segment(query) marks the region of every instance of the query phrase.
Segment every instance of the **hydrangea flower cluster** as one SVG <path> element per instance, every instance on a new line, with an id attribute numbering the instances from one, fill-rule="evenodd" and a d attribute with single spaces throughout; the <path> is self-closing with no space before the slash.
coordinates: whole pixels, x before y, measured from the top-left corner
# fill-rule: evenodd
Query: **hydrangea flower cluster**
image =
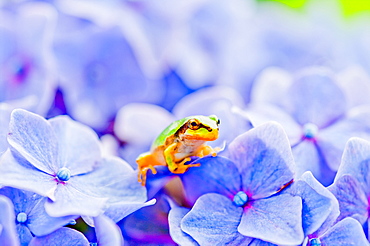
<path id="1" fill-rule="evenodd" d="M 138 1 L 120 0 L 95 1 L 89 0 L 20 0 L 16 1 L 0 1 L 0 245 L 12 246 L 65 245 L 107 246 L 138 245 L 186 245 L 307 246 L 370 246 L 370 91 L 368 14 L 350 12 L 360 6 L 345 7 L 345 1 L 325 1 L 313 0 L 289 2 L 295 9 L 275 0 L 178 0 Z M 183 134 L 192 123 L 176 123 L 175 131 L 162 131 L 174 121 L 193 115 L 216 115 L 217 139 L 207 143 L 201 155 L 192 150 L 203 143 L 201 133 L 190 136 Z M 167 159 L 149 159 L 146 184 L 140 182 L 136 159 L 144 152 L 156 149 L 158 157 L 170 151 L 176 163 L 190 156 L 182 171 L 170 172 Z M 196 123 L 191 130 L 215 131 L 205 121 Z M 165 145 L 171 140 L 174 144 L 171 149 Z"/>

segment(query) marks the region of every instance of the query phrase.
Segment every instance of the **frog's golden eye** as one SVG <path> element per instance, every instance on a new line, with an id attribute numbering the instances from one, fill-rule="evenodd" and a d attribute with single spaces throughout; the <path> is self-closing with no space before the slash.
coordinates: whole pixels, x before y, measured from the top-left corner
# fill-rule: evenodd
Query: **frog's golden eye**
<path id="1" fill-rule="evenodd" d="M 200 128 L 200 124 L 197 120 L 193 119 L 191 121 L 190 119 L 188 125 L 191 130 L 196 130 Z"/>
<path id="2" fill-rule="evenodd" d="M 217 125 L 221 124 L 220 123 L 220 119 L 217 120 Z"/>

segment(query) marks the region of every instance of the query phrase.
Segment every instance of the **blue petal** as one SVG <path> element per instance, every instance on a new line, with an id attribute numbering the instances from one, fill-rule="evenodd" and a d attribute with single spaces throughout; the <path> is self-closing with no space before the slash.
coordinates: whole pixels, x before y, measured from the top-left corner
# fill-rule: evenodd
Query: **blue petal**
<path id="1" fill-rule="evenodd" d="M 309 123 L 314 123 L 320 128 L 325 127 L 345 113 L 346 104 L 344 95 L 339 87 L 335 84 L 335 80 L 331 73 L 320 68 L 311 68 L 311 69 L 301 73 L 297 79 L 289 89 L 286 95 L 289 101 L 288 111 L 292 113 L 298 122 L 302 125 Z"/>
<path id="2" fill-rule="evenodd" d="M 97 240 L 99 246 L 123 246 L 123 239 L 121 231 L 119 227 L 110 219 L 104 215 L 100 215 L 94 218 L 95 229 Z"/>
<path id="3" fill-rule="evenodd" d="M 170 210 L 168 217 L 169 225 L 169 232 L 171 236 L 171 237 L 177 244 L 182 245 L 198 245 L 198 243 L 188 234 L 181 230 L 181 221 L 186 214 L 191 210 L 183 207 L 175 207 Z"/>
<path id="4" fill-rule="evenodd" d="M 30 246 L 41 246 L 48 245 L 69 246 L 73 245 L 84 246 L 88 246 L 90 245 L 88 241 L 82 233 L 76 230 L 65 227 L 63 227 L 52 233 L 48 235 L 41 237 L 36 237 L 32 239 L 29 245 Z"/>
<path id="5" fill-rule="evenodd" d="M 0 184 L 5 186 L 9 186 L 20 189 L 28 190 L 50 198 L 50 199 L 54 200 L 54 192 L 57 187 L 57 184 L 53 177 L 35 168 L 31 165 L 24 159 L 15 159 L 10 150 L 8 150 L 0 157 L 0 173 L 3 175 L 0 175 Z"/>
<path id="6" fill-rule="evenodd" d="M 15 223 L 15 219 L 14 208 L 12 203 L 10 199 L 4 196 L 0 196 L 0 223 L 1 227 L 0 236 L 0 242 L 5 245 L 14 246 L 20 245 L 19 244 L 19 240 L 16 229 Z"/>
<path id="7" fill-rule="evenodd" d="M 342 161 L 335 179 L 335 181 L 344 175 L 349 174 L 358 181 L 363 191 L 368 198 L 370 195 L 370 167 L 369 163 L 370 157 L 370 142 L 359 138 L 351 138 L 347 143 L 343 154 Z"/>
<path id="8" fill-rule="evenodd" d="M 218 156 L 216 157 L 205 157 L 199 159 L 193 162 L 202 164 L 200 167 L 191 168 L 185 173 L 181 176 L 184 186 L 186 194 L 186 197 L 192 205 L 198 198 L 204 194 L 211 193 L 217 193 L 222 194 L 229 197 L 233 197 L 241 188 L 241 180 L 240 175 L 237 168 L 234 163 L 227 159 L 223 157 Z"/>
<path id="9" fill-rule="evenodd" d="M 330 199 L 330 206 L 329 210 L 330 212 L 323 224 L 321 226 L 315 234 L 319 234 L 322 232 L 320 231 L 325 231 L 333 225 L 340 213 L 338 200 L 336 198 L 332 193 L 317 180 L 313 177 L 312 173 L 308 172 L 307 172 L 302 175 L 301 179 L 303 180 L 319 194 Z"/>
<path id="10" fill-rule="evenodd" d="M 361 224 L 357 221 L 351 217 L 347 217 L 340 221 L 331 228 L 323 235 L 320 238 L 323 245 L 330 246 L 345 246 L 349 245 L 364 246 L 368 246 L 369 244 L 363 231 Z"/>
<path id="11" fill-rule="evenodd" d="M 345 119 L 340 120 L 326 128 L 321 130 L 318 139 L 317 143 L 319 147 L 322 151 L 323 156 L 328 164 L 332 170 L 338 170 L 339 165 L 341 161 L 342 154 L 348 140 L 352 137 L 360 137 L 368 140 L 370 139 L 370 135 L 369 131 L 370 127 L 370 113 L 369 108 L 355 108 L 347 112 Z"/>
<path id="12" fill-rule="evenodd" d="M 368 200 L 366 196 L 362 190 L 359 182 L 355 178 L 350 175 L 343 175 L 338 179 L 328 188 L 335 196 L 338 200 L 339 204 L 340 212 L 339 220 L 346 217 L 352 217 L 360 221 L 362 225 L 368 218 Z"/>
<path id="13" fill-rule="evenodd" d="M 218 244 L 223 245 L 237 239 L 241 236 L 237 230 L 239 224 L 243 209 L 234 205 L 231 200 L 222 195 L 210 193 L 202 196 L 197 200 L 190 212 L 185 215 L 181 222 L 181 229 L 188 234 L 201 245 L 213 245 Z"/>
<path id="14" fill-rule="evenodd" d="M 302 180 L 296 180 L 290 187 L 286 189 L 283 193 L 287 193 L 294 196 L 298 196 L 302 198 L 302 219 L 303 231 L 306 236 L 318 230 L 330 214 L 332 208 L 331 199 L 327 197 L 320 194 L 304 181 Z"/>
<path id="15" fill-rule="evenodd" d="M 47 197 L 43 197 L 32 192 L 25 191 L 9 187 L 5 187 L 0 190 L 0 194 L 4 195 L 11 199 L 14 205 L 15 211 L 17 213 L 23 212 L 27 214 L 27 219 L 26 223 L 28 228 L 37 236 L 43 236 L 48 234 L 58 229 L 67 224 L 73 219 L 76 219 L 76 216 L 56 217 L 52 217 L 47 214 L 44 207 Z"/>
<path id="16" fill-rule="evenodd" d="M 58 158 L 57 162 L 58 168 L 66 167 L 70 170 L 72 176 L 92 171 L 95 166 L 101 158 L 100 144 L 96 133 L 91 129 L 71 119 L 67 116 L 58 116 L 49 120 L 58 142 Z"/>
<path id="17" fill-rule="evenodd" d="M 17 224 L 16 227 L 20 242 L 22 246 L 26 245 L 28 246 L 29 243 L 33 237 L 33 236 L 30 230 L 26 225 L 22 224 Z"/>
<path id="18" fill-rule="evenodd" d="M 108 199 L 107 200 L 105 211 L 106 215 L 117 222 L 129 214 L 145 206 L 153 204 L 153 202 L 146 203 L 147 199 L 146 190 L 137 180 L 137 173 L 131 166 L 121 159 L 116 157 L 107 157 L 102 159 L 102 162 L 96 167 L 94 171 L 87 174 L 73 177 L 68 184 L 72 186 L 77 190 L 86 194 Z"/>
<path id="19" fill-rule="evenodd" d="M 9 126 L 9 130 L 8 141 L 11 147 L 34 166 L 38 169 L 46 173 L 52 174 L 58 170 L 58 167 L 56 162 L 58 143 L 57 145 L 56 137 L 49 123 L 42 117 L 22 109 L 14 109 L 11 115 L 11 120 Z"/>
<path id="20" fill-rule="evenodd" d="M 259 126 L 237 137 L 229 146 L 227 154 L 229 157 L 238 167 L 242 177 L 243 190 L 254 199 L 267 197 L 274 194 L 293 179 L 294 173 L 294 162 L 289 142 L 285 133 L 281 126 L 276 123 L 271 122 Z"/>
<path id="21" fill-rule="evenodd" d="M 5 103 L 0 103 L 0 155 L 8 148 L 8 144 L 7 140 L 8 130 L 10 119 L 11 110 L 11 106 Z"/>
<path id="22" fill-rule="evenodd" d="M 294 197 L 289 194 L 280 194 L 264 199 L 256 200 L 247 205 L 244 210 L 238 230 L 242 234 L 246 236 L 261 239 L 261 240 L 277 244 L 288 245 L 296 245 L 302 243 L 304 236 L 302 225 L 302 201 L 300 197 Z"/>
<path id="23" fill-rule="evenodd" d="M 56 217 L 74 215 L 97 216 L 104 212 L 103 209 L 108 199 L 89 195 L 83 192 L 78 190 L 68 183 L 66 184 L 59 184 L 55 192 L 55 201 L 48 200 L 45 204 L 45 209 L 47 213 L 51 216 Z"/>

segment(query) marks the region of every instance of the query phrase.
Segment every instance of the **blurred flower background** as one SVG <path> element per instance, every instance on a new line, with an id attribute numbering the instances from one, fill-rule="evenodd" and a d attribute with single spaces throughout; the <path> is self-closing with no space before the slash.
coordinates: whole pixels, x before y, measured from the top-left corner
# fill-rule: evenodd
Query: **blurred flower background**
<path id="1" fill-rule="evenodd" d="M 367 152 L 370 136 L 370 2 L 359 0 L 175 0 L 0 0 L 0 188 L 0 240 L 12 245 L 123 245 L 188 245 L 321 245 L 320 240 L 327 245 L 357 241 L 354 245 L 369 245 L 368 200 L 370 183 Z M 221 120 L 219 139 L 208 144 L 226 149 L 219 159 L 207 158 L 201 159 L 202 169 L 176 176 L 164 168 L 159 168 L 156 176 L 149 173 L 146 188 L 137 183 L 136 156 L 150 149 L 152 142 L 165 127 L 175 120 L 197 114 L 218 116 Z M 272 188 L 276 193 L 264 194 L 252 201 L 274 211 L 268 201 L 283 200 L 294 205 L 295 212 L 304 211 L 294 221 L 302 226 L 281 229 L 279 236 L 258 232 L 266 221 L 257 216 L 256 222 L 247 201 L 237 208 L 226 198 L 235 199 L 238 189 L 248 196 L 249 182 L 263 182 L 246 176 L 240 159 L 248 159 L 235 145 L 273 158 L 259 171 L 256 158 L 249 164 L 252 171 L 268 173 L 269 168 L 276 168 L 271 177 L 289 172 L 288 179 Z M 211 210 L 220 209 L 218 202 L 228 210 L 222 215 L 239 222 L 234 225 L 227 224 L 222 239 L 213 236 L 219 229 Z M 287 153 L 289 164 L 281 165 L 269 153 Z M 276 121 L 286 137 L 269 130 L 270 121 Z M 210 187 L 194 193 L 203 178 L 209 181 Z M 254 150 L 249 141 L 254 138 L 262 139 Z M 225 183 L 213 184 L 212 179 L 222 180 L 221 175 L 225 175 Z M 271 146 L 280 139 L 277 145 L 289 146 L 288 150 Z M 227 186 L 231 183 L 239 183 L 232 188 L 220 188 L 220 184 Z M 292 218 L 285 210 L 283 222 Z M 208 214 L 202 213 L 215 201 Z M 245 224 L 248 217 L 256 226 Z M 344 170 L 357 169 L 359 174 Z M 351 233 L 344 233 L 346 227 L 351 228 Z M 200 178 L 199 183 L 188 185 Z M 237 176 L 237 180 L 227 181 Z"/>

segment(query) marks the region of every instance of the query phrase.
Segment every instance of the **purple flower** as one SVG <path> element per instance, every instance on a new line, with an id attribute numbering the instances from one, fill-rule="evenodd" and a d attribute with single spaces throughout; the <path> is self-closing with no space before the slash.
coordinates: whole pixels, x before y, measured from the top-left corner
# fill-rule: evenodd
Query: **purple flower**
<path id="1" fill-rule="evenodd" d="M 351 138 L 348 142 L 344 151 L 341 164 L 333 184 L 327 188 L 335 195 L 339 202 L 340 214 L 337 220 L 341 220 L 347 217 L 351 217 L 359 221 L 364 228 L 366 236 L 369 238 L 367 230 L 369 222 L 369 216 L 368 212 L 369 210 L 370 188 L 369 170 L 370 148 L 370 142 L 359 138 Z"/>
<path id="2" fill-rule="evenodd" d="M 109 121 L 113 120 L 119 108 L 130 102 L 157 102 L 163 98 L 162 80 L 149 78 L 143 71 L 137 59 L 137 55 L 133 49 L 129 39 L 117 24 L 104 28 L 92 22 L 87 22 L 77 16 L 70 16 L 61 14 L 53 49 L 57 60 L 57 64 L 60 80 L 60 86 L 63 93 L 67 111 L 72 117 L 98 130 L 104 130 L 108 125 Z M 79 55 L 75 56 L 77 51 Z"/>
<path id="3" fill-rule="evenodd" d="M 98 245 L 101 246 L 123 246 L 123 239 L 121 231 L 119 227 L 110 219 L 104 215 L 100 215 L 94 218 L 95 229 L 97 240 Z"/>
<path id="4" fill-rule="evenodd" d="M 0 219 L 0 241 L 5 245 L 14 246 L 18 246 L 19 244 L 19 239 L 17 235 L 17 230 L 14 222 L 15 220 L 14 207 L 10 199 L 4 196 L 0 196 L 0 212 L 1 210 Z"/>
<path id="5" fill-rule="evenodd" d="M 34 235 L 39 236 L 43 236 L 48 234 L 54 231 L 67 224 L 71 221 L 77 217 L 75 216 L 55 217 L 51 217 L 45 212 L 44 204 L 47 198 L 36 194 L 32 192 L 24 191 L 9 187 L 5 187 L 0 190 L 0 194 L 10 198 L 14 205 L 14 211 L 16 218 L 16 226 L 19 237 L 22 244 L 28 244 Z"/>
<path id="6" fill-rule="evenodd" d="M 1 19 L 0 30 L 0 102 L 6 102 L 16 106 L 18 100 L 26 100 L 30 103 L 28 109 L 39 114 L 45 114 L 51 105 L 54 93 L 55 81 L 51 59 L 51 39 L 56 18 L 56 12 L 49 4 L 30 2 L 32 3 L 16 4 L 12 7 L 0 9 L 0 15 Z"/>
<path id="7" fill-rule="evenodd" d="M 0 170 L 3 175 L 0 178 L 0 184 L 31 191 L 49 198 L 45 204 L 46 212 L 52 216 L 80 215 L 87 216 L 97 216 L 105 211 L 110 212 L 117 211 L 111 216 L 119 219 L 131 212 L 145 205 L 146 195 L 145 187 L 140 187 L 136 182 L 132 183 L 135 173 L 123 160 L 105 157 L 101 157 L 99 141 L 95 133 L 91 129 L 64 116 L 60 116 L 47 120 L 37 115 L 24 110 L 19 109 L 13 111 L 11 117 L 8 140 L 10 149 L 4 153 L 0 162 Z"/>
<path id="8" fill-rule="evenodd" d="M 189 235 L 201 245 L 208 243 L 236 243 L 242 241 L 251 242 L 254 238 L 273 243 L 288 245 L 297 245 L 303 241 L 304 233 L 302 226 L 302 200 L 300 196 L 281 192 L 287 186 L 293 182 L 294 169 L 294 163 L 288 140 L 280 125 L 273 123 L 266 123 L 239 136 L 229 145 L 225 155 L 229 158 L 221 157 L 209 157 L 198 160 L 202 166 L 189 171 L 182 176 L 187 197 L 190 204 L 194 204 L 191 210 L 182 218 L 180 226 L 182 231 Z"/>
<path id="9" fill-rule="evenodd" d="M 278 69 L 270 69 L 265 71 L 257 82 L 252 94 L 252 102 L 246 111 L 253 124 L 257 125 L 268 120 L 275 120 L 282 124 L 289 137 L 297 167 L 297 178 L 307 170 L 311 171 L 318 180 L 326 185 L 331 183 L 340 163 L 340 159 L 346 142 L 350 137 L 357 136 L 365 138 L 370 138 L 370 110 L 369 106 L 356 107 L 349 110 L 344 91 L 338 84 L 336 75 L 324 68 L 312 67 L 292 75 Z"/>

